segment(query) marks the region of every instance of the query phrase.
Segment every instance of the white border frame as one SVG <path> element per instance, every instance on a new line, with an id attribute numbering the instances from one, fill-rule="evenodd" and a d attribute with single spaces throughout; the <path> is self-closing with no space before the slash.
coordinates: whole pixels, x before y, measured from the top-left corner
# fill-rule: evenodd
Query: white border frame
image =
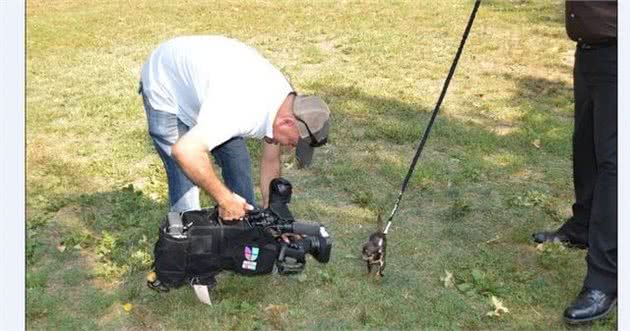
<path id="1" fill-rule="evenodd" d="M 25 328 L 25 136 L 25 0 L 0 1 L 0 39 L 3 45 L 0 54 L 0 107 L 3 117 L 0 123 L 0 148 L 2 155 L 0 162 L 0 221 L 2 225 L 0 232 L 0 289 L 0 330 L 21 330 Z"/>
<path id="2" fill-rule="evenodd" d="M 0 220 L 4 223 L 0 232 L 0 270 L 11 270 L 11 272 L 0 272 L 0 328 L 6 330 L 21 330 L 25 328 L 25 89 L 25 0 L 0 1 L 0 38 L 3 42 L 3 49 L 0 53 L 0 109 L 3 109 L 3 118 L 0 130 L 0 147 L 3 152 L 0 169 Z M 619 220 L 630 214 L 630 204 L 623 203 L 630 200 L 630 175 L 626 171 L 630 166 L 630 99 L 627 94 L 619 93 L 618 132 L 618 182 Z M 623 263 L 630 254 L 630 244 L 619 239 L 618 266 L 619 303 L 618 314 L 619 330 L 630 330 L 630 304 L 623 299 L 630 296 L 630 277 L 630 264 Z M 630 59 L 630 4 L 626 1 L 618 1 L 618 34 L 619 38 L 618 59 Z M 623 61 L 618 62 L 618 91 L 630 91 L 630 61 Z M 620 220 L 618 226 L 618 238 L 622 240 L 622 234 L 630 234 L 630 225 Z"/>

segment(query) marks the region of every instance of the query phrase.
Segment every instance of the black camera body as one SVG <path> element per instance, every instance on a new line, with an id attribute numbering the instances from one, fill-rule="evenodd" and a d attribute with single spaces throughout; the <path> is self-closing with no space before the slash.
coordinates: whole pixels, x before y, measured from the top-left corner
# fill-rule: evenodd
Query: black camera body
<path id="1" fill-rule="evenodd" d="M 159 237 L 154 249 L 154 268 L 157 279 L 149 280 L 149 287 L 161 291 L 180 286 L 186 283 L 208 284 L 214 281 L 214 276 L 223 270 L 249 276 L 268 274 L 276 271 L 280 274 L 289 274 L 301 272 L 305 267 L 306 255 L 310 255 L 321 264 L 329 261 L 332 248 L 332 239 L 323 225 L 312 223 L 296 221 L 288 208 L 292 193 L 292 185 L 284 178 L 276 178 L 270 182 L 270 201 L 269 208 L 255 210 L 247 213 L 242 221 L 222 221 L 218 215 L 218 208 L 205 209 L 185 212 L 180 215 L 172 213 L 161 223 Z M 285 242 L 281 236 L 290 242 Z"/>

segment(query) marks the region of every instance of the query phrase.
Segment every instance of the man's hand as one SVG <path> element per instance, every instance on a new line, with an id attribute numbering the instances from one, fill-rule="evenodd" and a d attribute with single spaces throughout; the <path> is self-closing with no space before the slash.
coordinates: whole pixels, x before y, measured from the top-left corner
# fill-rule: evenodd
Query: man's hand
<path id="1" fill-rule="evenodd" d="M 222 220 L 227 221 L 233 221 L 241 219 L 245 216 L 246 211 L 255 209 L 251 205 L 246 202 L 246 200 L 234 192 L 229 198 L 224 200 L 219 203 L 219 216 Z"/>
<path id="2" fill-rule="evenodd" d="M 211 165 L 208 151 L 208 147 L 199 131 L 199 127 L 194 127 L 174 144 L 172 150 L 173 156 L 183 171 L 191 181 L 200 187 L 211 195 L 219 205 L 219 216 L 225 220 L 237 220 L 245 215 L 245 211 L 249 209 L 254 209 L 243 198 L 231 192 L 217 177 Z"/>
<path id="3" fill-rule="evenodd" d="M 284 233 L 280 235 L 281 240 L 286 243 L 288 244 L 292 242 L 290 241 L 295 241 L 303 238 L 302 237 L 302 236 L 298 234 L 292 233 Z"/>

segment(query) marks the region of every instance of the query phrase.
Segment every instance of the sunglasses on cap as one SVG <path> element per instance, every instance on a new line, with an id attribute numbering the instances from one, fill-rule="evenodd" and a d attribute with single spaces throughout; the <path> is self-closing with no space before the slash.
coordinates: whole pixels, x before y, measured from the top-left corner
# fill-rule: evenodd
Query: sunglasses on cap
<path id="1" fill-rule="evenodd" d="M 303 124 L 304 124 L 309 135 L 310 140 L 309 145 L 311 147 L 319 147 L 325 145 L 327 142 L 327 138 L 325 138 L 320 141 L 315 137 L 306 122 L 296 115 L 295 118 Z"/>

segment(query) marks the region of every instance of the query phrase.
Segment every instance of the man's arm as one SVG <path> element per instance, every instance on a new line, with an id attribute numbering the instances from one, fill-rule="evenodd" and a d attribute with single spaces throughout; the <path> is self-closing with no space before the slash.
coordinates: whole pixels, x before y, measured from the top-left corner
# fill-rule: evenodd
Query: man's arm
<path id="1" fill-rule="evenodd" d="M 248 205 L 244 199 L 240 200 L 234 196 L 232 192 L 218 179 L 212 167 L 207 144 L 199 136 L 194 134 L 192 130 L 180 138 L 172 147 L 172 155 L 188 178 L 194 183 L 210 194 L 218 204 L 220 216 L 225 220 L 237 219 L 244 216 Z"/>
<path id="2" fill-rule="evenodd" d="M 263 200 L 263 209 L 269 206 L 269 186 L 272 179 L 280 177 L 281 173 L 280 160 L 281 162 L 281 150 L 279 145 L 275 144 L 271 144 L 263 141 L 263 149 L 260 170 L 260 183 Z"/>

